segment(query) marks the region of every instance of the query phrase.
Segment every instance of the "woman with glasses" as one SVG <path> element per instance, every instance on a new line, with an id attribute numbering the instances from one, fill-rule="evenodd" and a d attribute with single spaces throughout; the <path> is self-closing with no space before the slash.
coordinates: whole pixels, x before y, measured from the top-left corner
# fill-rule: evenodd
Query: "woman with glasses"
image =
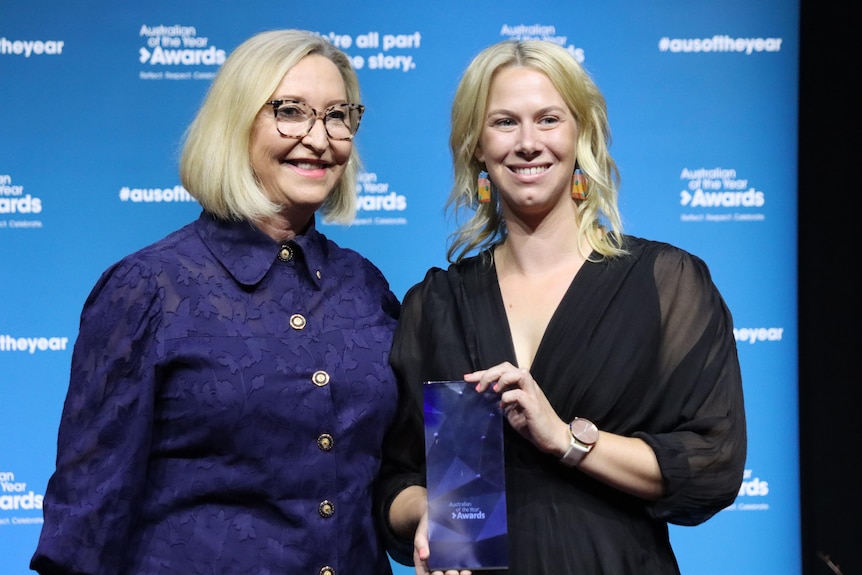
<path id="1" fill-rule="evenodd" d="M 604 97 L 568 50 L 547 41 L 502 42 L 481 52 L 466 69 L 453 101 L 450 144 L 456 174 L 449 205 L 472 210 L 449 248 L 449 270 L 433 269 L 405 297 L 391 357 L 401 391 L 399 415 L 387 445 L 380 499 L 393 557 L 425 574 L 431 565 L 464 573 L 474 564 L 438 565 L 434 560 L 437 523 L 429 524 L 426 502 L 422 381 L 465 379 L 477 393 L 494 393 L 503 413 L 507 539 L 504 553 L 510 573 L 537 575 L 564 574 L 651 575 L 680 573 L 668 537 L 668 523 L 696 526 L 733 502 L 741 485 L 746 452 L 746 431 L 740 372 L 730 314 L 703 261 L 673 246 L 622 234 L 617 203 L 617 169 L 609 151 L 609 130 Z M 483 532 L 476 537 L 476 554 L 494 541 Z M 437 541 L 454 546 L 451 530 Z M 463 438 L 481 449 L 481 438 Z"/>
<path id="2" fill-rule="evenodd" d="M 316 229 L 317 213 L 334 221 L 351 222 L 355 212 L 355 183 L 359 160 L 353 141 L 363 112 L 357 78 L 346 55 L 313 33 L 289 30 L 260 33 L 240 45 L 224 63 L 186 136 L 180 167 L 182 183 L 204 208 L 199 219 L 110 267 L 101 277 L 84 306 L 59 433 L 57 465 L 44 498 L 44 527 L 30 567 L 43 574 L 387 574 L 392 570 L 372 522 L 372 486 L 380 465 L 383 436 L 396 411 L 396 385 L 387 361 L 400 304 L 377 268 L 356 252 L 339 247 Z"/>

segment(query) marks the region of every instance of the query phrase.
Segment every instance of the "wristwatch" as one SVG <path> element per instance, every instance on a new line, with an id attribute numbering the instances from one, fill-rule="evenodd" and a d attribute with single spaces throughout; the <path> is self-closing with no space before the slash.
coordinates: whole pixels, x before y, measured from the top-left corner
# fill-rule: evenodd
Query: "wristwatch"
<path id="1" fill-rule="evenodd" d="M 572 467 L 578 465 L 583 458 L 592 450 L 598 439 L 599 434 L 597 426 L 589 420 L 576 417 L 569 425 L 570 434 L 571 436 L 569 448 L 565 454 L 560 460 L 563 464 Z"/>

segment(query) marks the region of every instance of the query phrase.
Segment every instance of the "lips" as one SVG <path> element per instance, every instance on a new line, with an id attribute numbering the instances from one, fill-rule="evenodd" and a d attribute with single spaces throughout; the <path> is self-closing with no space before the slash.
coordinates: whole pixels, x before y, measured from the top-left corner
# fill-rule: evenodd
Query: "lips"
<path id="1" fill-rule="evenodd" d="M 550 168 L 546 164 L 541 166 L 537 166 L 515 167 L 510 168 L 513 172 L 519 175 L 537 175 L 545 172 Z"/>
<path id="2" fill-rule="evenodd" d="M 295 160 L 287 159 L 282 162 L 295 166 L 299 169 L 307 170 L 311 170 L 324 169 L 330 166 L 330 164 L 321 161 L 307 160 Z"/>
<path id="3" fill-rule="evenodd" d="M 301 177 L 316 179 L 326 178 L 334 164 L 318 160 L 300 159 L 285 159 L 281 161 L 281 165 L 290 169 L 295 174 Z"/>

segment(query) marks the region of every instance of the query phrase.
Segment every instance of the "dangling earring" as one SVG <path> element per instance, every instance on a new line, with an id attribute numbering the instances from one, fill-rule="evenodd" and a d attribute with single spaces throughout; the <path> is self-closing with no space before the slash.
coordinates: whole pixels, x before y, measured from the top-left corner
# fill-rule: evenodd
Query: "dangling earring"
<path id="1" fill-rule="evenodd" d="M 576 200 L 585 200 L 587 195 L 588 183 L 586 176 L 582 172 L 580 168 L 576 168 L 573 174 L 572 180 L 571 193 L 572 198 Z"/>
<path id="2" fill-rule="evenodd" d="M 477 194 L 479 203 L 489 203 L 491 196 L 491 185 L 486 172 L 482 171 L 479 174 L 477 181 Z"/>

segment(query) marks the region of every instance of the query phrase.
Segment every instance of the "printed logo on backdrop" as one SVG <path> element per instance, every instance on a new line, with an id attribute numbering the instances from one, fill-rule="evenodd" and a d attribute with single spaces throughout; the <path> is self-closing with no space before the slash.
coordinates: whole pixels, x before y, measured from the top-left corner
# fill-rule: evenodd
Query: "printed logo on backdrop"
<path id="1" fill-rule="evenodd" d="M 501 27 L 500 36 L 507 39 L 520 41 L 529 40 L 542 40 L 555 43 L 567 49 L 575 58 L 580 63 L 584 63 L 585 57 L 583 48 L 577 48 L 569 42 L 567 35 L 560 35 L 554 25 L 530 24 L 525 24 L 509 25 L 505 24 Z"/>
<path id="2" fill-rule="evenodd" d="M 223 64 L 226 58 L 226 52 L 210 43 L 210 39 L 205 36 L 199 36 L 195 26 L 174 25 L 168 26 L 162 25 L 150 26 L 143 24 L 138 33 L 143 42 L 138 54 L 139 63 L 145 68 L 139 71 L 140 80 L 212 80 L 215 76 L 215 68 Z"/>
<path id="3" fill-rule="evenodd" d="M 147 67 L 138 74 L 141 80 L 211 80 L 216 76 L 212 67 L 217 67 L 224 63 L 227 53 L 213 45 L 208 37 L 199 36 L 194 26 L 173 25 L 169 26 L 162 25 L 152 26 L 142 25 L 138 33 L 145 45 L 139 47 L 139 63 Z M 408 72 L 417 67 L 412 54 L 405 52 L 420 49 L 422 37 L 419 31 L 404 34 L 382 33 L 377 30 L 354 36 L 347 34 L 332 32 L 318 34 L 345 52 L 356 70 L 397 70 Z"/>
<path id="4" fill-rule="evenodd" d="M 373 226 L 406 225 L 408 221 L 404 214 L 407 208 L 407 198 L 390 187 L 390 183 L 381 180 L 375 172 L 360 172 L 357 177 L 357 214 L 350 226 Z M 325 225 L 337 225 L 330 222 L 321 222 Z"/>
<path id="5" fill-rule="evenodd" d="M 0 352 L 23 352 L 32 355 L 38 352 L 51 351 L 63 351 L 67 350 L 69 342 L 69 337 L 57 336 L 47 337 L 43 336 L 37 337 L 18 337 L 7 334 L 0 334 Z"/>
<path id="6" fill-rule="evenodd" d="M 736 341 L 751 344 L 763 342 L 782 342 L 784 327 L 759 327 L 757 328 L 733 328 L 733 333 Z"/>
<path id="7" fill-rule="evenodd" d="M 4 37 L 0 37 L 0 55 L 21 56 L 28 59 L 32 56 L 41 56 L 45 55 L 49 56 L 62 54 L 65 42 L 61 40 L 10 40 Z"/>
<path id="8" fill-rule="evenodd" d="M 144 204 L 161 204 L 182 203 L 197 202 L 182 185 L 173 185 L 175 186 L 164 188 L 143 188 L 124 186 L 120 188 L 118 196 L 121 202 Z"/>
<path id="9" fill-rule="evenodd" d="M 737 500 L 728 507 L 723 510 L 723 512 L 736 511 L 765 511 L 769 510 L 769 503 L 761 499 L 768 496 L 770 491 L 769 486 L 769 482 L 754 475 L 751 469 L 745 469 L 741 486 L 739 490 Z"/>
<path id="10" fill-rule="evenodd" d="M 681 53 L 738 53 L 746 55 L 765 52 L 780 52 L 783 38 L 734 38 L 727 35 L 717 34 L 708 38 L 677 38 L 663 37 L 659 40 L 658 47 L 660 52 Z"/>
<path id="11" fill-rule="evenodd" d="M 13 471 L 0 471 L 0 527 L 7 526 L 42 524 L 43 518 L 41 513 L 44 494 L 35 492 L 27 487 L 27 483 L 18 479 Z"/>
<path id="12" fill-rule="evenodd" d="M 757 189 L 748 179 L 740 177 L 736 170 L 717 167 L 711 168 L 681 169 L 680 178 L 685 184 L 680 194 L 680 204 L 686 211 L 680 214 L 680 220 L 684 222 L 745 222 L 766 220 L 761 208 L 765 205 L 765 193 Z"/>
<path id="13" fill-rule="evenodd" d="M 354 36 L 343 34 L 332 32 L 318 34 L 347 54 L 355 70 L 393 70 L 407 72 L 415 69 L 417 65 L 410 51 L 420 49 L 422 37 L 419 31 L 401 34 L 383 33 L 376 31 L 370 31 Z"/>
<path id="14" fill-rule="evenodd" d="M 31 229 L 44 227 L 42 221 L 34 217 L 43 212 L 42 199 L 25 192 L 24 186 L 13 181 L 12 175 L 7 174 L 0 174 L 0 229 Z"/>

